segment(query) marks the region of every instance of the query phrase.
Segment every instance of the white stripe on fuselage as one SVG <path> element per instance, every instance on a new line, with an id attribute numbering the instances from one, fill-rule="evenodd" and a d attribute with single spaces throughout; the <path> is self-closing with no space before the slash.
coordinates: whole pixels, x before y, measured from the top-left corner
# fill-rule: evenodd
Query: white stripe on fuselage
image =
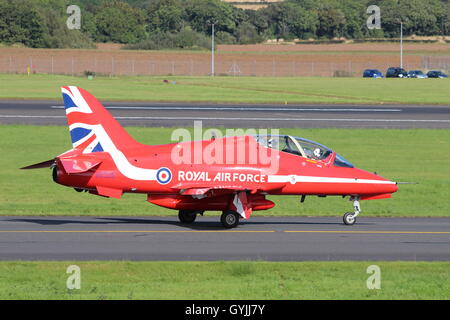
<path id="1" fill-rule="evenodd" d="M 109 153 L 118 169 L 123 175 L 130 179 L 142 181 L 143 180 L 156 180 L 156 174 L 157 170 L 153 169 L 147 169 L 136 167 L 129 163 L 128 159 L 125 156 L 120 150 L 118 150 L 104 129 L 101 125 L 97 125 L 93 127 L 97 136 L 97 137 L 101 144 L 104 151 Z"/>
<path id="2" fill-rule="evenodd" d="M 326 177 L 310 176 L 288 175 L 268 175 L 268 183 L 276 183 L 289 182 L 294 184 L 297 183 L 348 183 L 371 184 L 394 184 L 396 183 L 391 181 L 385 180 L 361 179 L 353 178 L 342 178 Z"/>
<path id="3" fill-rule="evenodd" d="M 157 170 L 151 169 L 140 168 L 132 165 L 121 151 L 117 149 L 113 142 L 104 129 L 102 125 L 90 125 L 79 123 L 75 123 L 70 126 L 70 128 L 79 127 L 90 129 L 96 134 L 97 138 L 95 142 L 100 142 L 101 145 L 104 151 L 110 154 L 118 170 L 126 177 L 133 180 L 143 181 L 146 180 L 151 181 L 156 180 L 156 174 Z M 89 146 L 91 147 L 95 147 L 94 142 Z"/>

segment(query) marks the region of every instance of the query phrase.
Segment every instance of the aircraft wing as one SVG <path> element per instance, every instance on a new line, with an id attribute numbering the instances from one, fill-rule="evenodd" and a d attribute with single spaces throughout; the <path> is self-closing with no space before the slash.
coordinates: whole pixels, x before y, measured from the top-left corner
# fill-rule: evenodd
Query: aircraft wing
<path id="1" fill-rule="evenodd" d="M 201 197 L 211 197 L 225 194 L 234 193 L 240 191 L 245 191 L 246 189 L 240 186 L 207 186 L 209 187 L 201 186 L 178 186 L 171 188 L 177 190 L 178 190 L 181 195 L 190 195 L 194 197 L 196 196 Z"/>
<path id="2" fill-rule="evenodd" d="M 203 184 L 189 183 L 190 184 L 182 183 L 179 184 L 174 186 L 171 188 L 178 192 L 182 195 L 190 195 L 194 197 L 211 197 L 226 194 L 236 193 L 242 191 L 248 191 L 252 194 L 271 191 L 280 189 L 284 187 L 287 183 L 280 183 L 274 184 L 269 188 L 262 185 L 258 186 L 257 184 L 254 188 L 250 189 L 241 185 L 237 184 L 218 185 L 212 186 L 207 186 Z"/>
<path id="3" fill-rule="evenodd" d="M 193 195 L 191 196 L 199 195 L 203 195 L 207 193 L 209 191 L 213 189 L 209 188 L 187 188 L 189 189 L 184 189 L 180 190 L 180 194 L 185 195 Z"/>

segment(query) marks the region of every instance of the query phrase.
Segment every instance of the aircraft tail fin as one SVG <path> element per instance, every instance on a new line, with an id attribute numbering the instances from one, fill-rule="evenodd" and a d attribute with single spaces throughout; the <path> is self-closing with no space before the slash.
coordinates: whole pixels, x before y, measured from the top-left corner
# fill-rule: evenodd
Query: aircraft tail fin
<path id="1" fill-rule="evenodd" d="M 73 147 L 77 149 L 81 149 L 83 153 L 101 152 L 115 150 L 121 150 L 127 148 L 131 148 L 139 144 L 132 138 L 95 97 L 84 89 L 74 86 L 65 86 L 61 88 L 64 101 L 64 105 L 71 136 Z"/>

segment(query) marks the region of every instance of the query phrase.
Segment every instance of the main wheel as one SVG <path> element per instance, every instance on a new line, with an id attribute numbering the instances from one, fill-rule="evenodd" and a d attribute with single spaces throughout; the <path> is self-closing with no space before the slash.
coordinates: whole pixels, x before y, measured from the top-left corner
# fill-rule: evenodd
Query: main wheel
<path id="1" fill-rule="evenodd" d="M 237 212 L 230 210 L 226 211 L 224 211 L 221 216 L 221 221 L 222 225 L 226 228 L 232 228 L 236 227 L 239 223 L 239 215 Z"/>
<path id="2" fill-rule="evenodd" d="M 353 225 L 354 223 L 355 225 L 356 219 L 353 212 L 348 212 L 344 214 L 343 219 L 344 224 L 349 225 Z"/>
<path id="3" fill-rule="evenodd" d="M 192 223 L 195 221 L 197 214 L 197 212 L 196 211 L 184 210 L 180 210 L 178 214 L 179 220 L 180 222 L 188 224 Z"/>

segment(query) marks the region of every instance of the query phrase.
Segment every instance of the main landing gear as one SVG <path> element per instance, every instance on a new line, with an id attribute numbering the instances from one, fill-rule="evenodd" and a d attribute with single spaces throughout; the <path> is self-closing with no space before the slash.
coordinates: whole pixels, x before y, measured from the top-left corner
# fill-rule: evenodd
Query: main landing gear
<path id="1" fill-rule="evenodd" d="M 345 213 L 343 217 L 343 221 L 345 225 L 351 225 L 355 224 L 356 220 L 356 218 L 361 212 L 361 210 L 359 200 L 361 198 L 353 196 L 351 198 L 350 196 L 350 201 L 353 201 L 354 212 L 349 212 Z"/>
<path id="2" fill-rule="evenodd" d="M 193 223 L 196 219 L 197 214 L 203 215 L 203 211 L 195 210 L 180 210 L 178 216 L 180 222 L 182 223 L 189 224 Z"/>
<path id="3" fill-rule="evenodd" d="M 220 220 L 224 228 L 233 228 L 237 226 L 239 224 L 240 216 L 236 211 L 231 210 L 227 210 L 222 213 Z M 180 210 L 178 214 L 179 220 L 182 223 L 187 224 L 191 224 L 195 221 L 198 214 L 203 215 L 204 211 L 196 210 Z"/>
<path id="4" fill-rule="evenodd" d="M 225 212 L 224 210 L 221 216 L 221 221 L 222 225 L 226 228 L 232 228 L 236 227 L 239 223 L 240 215 L 236 212 L 232 210 L 226 210 Z"/>

